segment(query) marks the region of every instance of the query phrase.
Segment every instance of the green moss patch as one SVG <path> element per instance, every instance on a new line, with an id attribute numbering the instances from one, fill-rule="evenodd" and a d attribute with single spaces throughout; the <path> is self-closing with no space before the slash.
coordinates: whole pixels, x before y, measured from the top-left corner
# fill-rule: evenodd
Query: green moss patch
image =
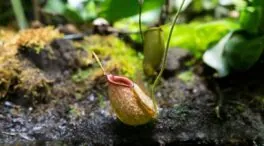
<path id="1" fill-rule="evenodd" d="M 121 40 L 114 36 L 101 36 L 93 35 L 95 36 L 88 37 L 80 44 L 78 44 L 83 46 L 88 52 L 90 55 L 91 60 L 92 58 L 91 52 L 94 51 L 98 56 L 102 62 L 104 67 L 105 68 L 107 72 L 115 72 L 116 74 L 128 77 L 132 79 L 135 79 L 138 72 L 142 72 L 142 63 L 143 57 L 141 53 L 138 53 L 129 46 L 127 45 Z M 74 75 L 75 78 L 77 74 L 85 75 L 84 76 L 88 74 L 89 71 L 84 71 L 83 73 L 77 72 L 78 73 Z M 94 63 L 95 66 L 99 67 L 95 61 L 95 59 L 93 59 Z"/>

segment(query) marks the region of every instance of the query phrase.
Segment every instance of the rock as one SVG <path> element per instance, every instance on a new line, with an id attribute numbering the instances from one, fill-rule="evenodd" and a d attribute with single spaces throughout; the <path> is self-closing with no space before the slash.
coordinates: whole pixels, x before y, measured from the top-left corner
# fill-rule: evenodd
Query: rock
<path id="1" fill-rule="evenodd" d="M 61 73 L 67 70 L 67 72 L 71 71 L 81 66 L 81 62 L 80 58 L 85 57 L 87 56 L 87 52 L 81 49 L 77 49 L 73 46 L 69 40 L 61 39 L 56 39 L 40 51 L 39 53 L 37 52 L 33 49 L 27 48 L 23 48 L 19 49 L 23 55 L 31 61 L 39 68 L 47 73 L 52 74 L 60 74 L 61 76 Z"/>
<path id="2" fill-rule="evenodd" d="M 160 89 L 161 97 L 157 100 L 162 100 L 163 95 L 176 90 L 183 92 L 183 100 L 169 101 L 170 106 L 161 106 L 158 118 L 154 121 L 145 125 L 139 126 L 129 126 L 125 125 L 112 115 L 106 114 L 101 111 L 109 111 L 110 106 L 108 102 L 104 108 L 95 105 L 99 102 L 84 100 L 74 103 L 87 109 L 91 104 L 93 108 L 78 118 L 71 118 L 67 109 L 67 105 L 71 104 L 66 98 L 60 100 L 56 107 L 47 109 L 42 114 L 30 114 L 26 116 L 21 116 L 22 124 L 18 125 L 12 122 L 7 118 L 0 121 L 0 128 L 4 130 L 0 134 L 0 144 L 5 143 L 20 144 L 41 145 L 58 145 L 58 139 L 61 145 L 65 144 L 70 145 L 159 145 L 163 144 L 167 145 L 188 145 L 192 144 L 197 145 L 201 144 L 214 145 L 244 145 L 263 144 L 264 138 L 263 110 L 255 110 L 249 107 L 244 107 L 243 111 L 230 102 L 222 106 L 223 118 L 221 119 L 217 118 L 214 108 L 216 96 L 211 91 L 205 88 L 203 81 L 198 80 L 197 85 L 197 92 L 189 92 L 185 90 L 184 83 L 180 88 L 174 89 L 176 78 L 171 78 L 165 83 L 171 84 L 172 88 L 166 88 L 166 93 L 162 93 L 164 89 Z M 170 98 L 178 98 L 175 92 L 175 96 Z M 228 96 L 231 93 L 228 93 L 224 96 Z M 4 112 L 2 117 L 6 117 Z M 248 103 L 246 100 L 243 104 Z M 6 111 L 4 108 L 2 111 Z M 31 139 L 34 139 L 33 143 Z"/>
<path id="3" fill-rule="evenodd" d="M 167 62 L 166 60 L 166 65 L 163 75 L 166 79 L 167 78 L 171 76 L 175 76 L 174 75 L 176 71 L 181 69 L 184 65 L 184 61 L 188 60 L 191 56 L 189 52 L 187 50 L 178 48 L 170 48 L 168 51 Z"/>

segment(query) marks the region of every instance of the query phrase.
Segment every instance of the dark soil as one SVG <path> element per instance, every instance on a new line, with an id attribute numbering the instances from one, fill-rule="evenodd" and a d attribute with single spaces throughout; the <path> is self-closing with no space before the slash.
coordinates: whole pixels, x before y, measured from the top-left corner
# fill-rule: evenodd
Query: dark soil
<path id="1" fill-rule="evenodd" d="M 2 100 L 0 107 L 0 144 L 21 145 L 188 145 L 192 144 L 196 145 L 200 144 L 215 145 L 253 145 L 264 144 L 264 117 L 263 72 L 261 68 L 261 63 L 248 72 L 237 74 L 224 79 L 215 79 L 208 75 L 208 71 L 203 69 L 205 65 L 196 63 L 195 67 L 187 67 L 177 68 L 173 75 L 166 76 L 158 87 L 156 95 L 159 105 L 159 115 L 157 119 L 150 123 L 142 126 L 133 127 L 122 124 L 114 115 L 111 111 L 106 92 L 106 85 L 102 80 L 98 80 L 93 84 L 92 88 L 87 88 L 83 98 L 76 98 L 71 95 L 58 94 L 60 98 L 52 98 L 46 103 L 39 103 L 36 105 L 26 105 L 14 103 L 12 99 L 13 98 Z M 65 65 L 61 62 L 47 62 L 47 57 L 43 54 L 36 59 L 41 61 L 35 65 L 39 68 L 48 76 L 54 79 L 58 79 L 59 75 L 53 76 L 49 73 L 54 70 L 57 73 L 66 73 L 68 68 L 72 71 L 76 65 L 62 51 L 58 51 L 62 59 L 70 64 Z M 178 74 L 185 70 L 189 70 L 195 72 L 193 80 L 187 82 L 178 78 Z M 61 79 L 51 85 L 50 88 L 62 87 L 71 88 L 70 85 L 66 80 Z M 218 104 L 220 108 L 220 117 L 217 116 L 215 108 Z M 59 49 L 61 42 L 57 42 Z M 203 72 L 193 71 L 197 69 Z M 68 74 L 61 76 L 66 78 Z M 36 57 L 28 57 L 33 59 Z"/>

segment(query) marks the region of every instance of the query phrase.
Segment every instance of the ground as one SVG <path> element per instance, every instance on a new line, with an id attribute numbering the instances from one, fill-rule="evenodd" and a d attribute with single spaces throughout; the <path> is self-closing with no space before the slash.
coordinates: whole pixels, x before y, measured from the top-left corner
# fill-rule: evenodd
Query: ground
<path id="1" fill-rule="evenodd" d="M 111 109 L 107 94 L 107 85 L 101 71 L 94 62 L 89 51 L 93 50 L 99 54 L 108 71 L 129 76 L 137 81 L 137 77 L 133 76 L 138 70 L 126 71 L 132 67 L 123 60 L 115 60 L 109 65 L 112 59 L 117 55 L 124 56 L 123 52 L 130 52 L 128 58 L 132 64 L 140 64 L 142 60 L 141 55 L 113 36 L 94 36 L 86 38 L 83 42 L 74 42 L 61 38 L 51 41 L 49 45 L 37 52 L 24 47 L 9 53 L 2 53 L 0 71 L 2 77 L 0 94 L 2 98 L 0 108 L 0 144 L 16 144 L 21 145 L 25 144 L 38 145 L 143 145 L 187 145 L 191 144 L 230 145 L 253 145 L 264 144 L 264 112 L 263 77 L 262 60 L 250 70 L 242 73 L 236 73 L 224 79 L 214 78 L 210 69 L 198 61 L 190 65 L 186 65 L 191 58 L 189 53 L 175 48 L 171 51 L 168 60 L 169 66 L 163 76 L 164 77 L 157 88 L 156 95 L 159 105 L 159 117 L 148 124 L 135 127 L 122 124 L 115 116 Z M 124 50 L 110 51 L 102 51 L 106 49 L 118 48 L 129 48 Z M 95 42 L 101 42 L 106 39 L 102 48 L 97 46 Z M 151 84 L 152 80 L 143 78 L 143 80 Z M 123 63 L 124 69 L 120 69 L 119 63 Z M 220 107 L 218 115 L 216 111 L 217 106 Z"/>

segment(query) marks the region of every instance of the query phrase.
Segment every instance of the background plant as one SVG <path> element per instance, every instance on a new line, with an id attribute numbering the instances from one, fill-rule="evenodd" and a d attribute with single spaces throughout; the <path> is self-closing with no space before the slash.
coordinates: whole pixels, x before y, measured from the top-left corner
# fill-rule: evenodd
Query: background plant
<path id="1" fill-rule="evenodd" d="M 203 56 L 203 61 L 207 64 L 218 71 L 218 76 L 223 77 L 235 71 L 243 71 L 247 70 L 255 64 L 260 58 L 263 51 L 264 45 L 263 41 L 264 41 L 264 33 L 262 27 L 264 23 L 264 2 L 260 0 L 253 0 L 247 2 L 241 9 L 239 20 L 240 28 L 230 32 L 220 40 L 218 44 L 213 47 L 205 52 Z"/>

